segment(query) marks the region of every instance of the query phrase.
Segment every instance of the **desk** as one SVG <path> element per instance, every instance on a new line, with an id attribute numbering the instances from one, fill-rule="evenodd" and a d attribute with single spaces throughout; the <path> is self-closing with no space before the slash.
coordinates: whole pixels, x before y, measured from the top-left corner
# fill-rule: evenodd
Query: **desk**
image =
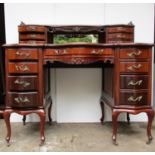
<path id="1" fill-rule="evenodd" d="M 147 143 L 150 143 L 152 139 L 151 130 L 152 123 L 154 116 L 154 112 L 151 105 L 152 85 L 152 44 L 138 43 L 133 43 L 133 34 L 134 30 L 132 25 L 102 26 L 51 26 L 21 25 L 19 28 L 19 44 L 4 45 L 5 49 L 6 92 L 6 108 L 4 111 L 4 117 L 7 127 L 7 135 L 6 139 L 9 145 L 11 135 L 10 116 L 13 112 L 23 115 L 23 122 L 25 125 L 26 115 L 28 114 L 35 113 L 39 115 L 40 119 L 40 124 L 41 146 L 45 140 L 44 130 L 45 120 L 45 107 L 48 107 L 48 114 L 49 122 L 52 122 L 51 114 L 52 102 L 50 95 L 50 73 L 49 71 L 50 67 L 62 67 L 66 66 L 77 67 L 102 67 L 102 94 L 100 100 L 101 109 L 102 113 L 101 120 L 102 125 L 104 121 L 104 104 L 106 104 L 112 109 L 112 120 L 113 128 L 112 139 L 114 144 L 117 144 L 117 128 L 118 124 L 117 119 L 118 115 L 123 112 L 127 113 L 127 121 L 130 122 L 129 114 L 138 114 L 142 112 L 146 113 L 148 117 L 147 135 L 148 139 Z M 87 34 L 89 33 L 98 34 L 98 43 L 79 43 L 57 44 L 53 44 L 54 35 L 61 33 L 67 34 L 70 33 L 77 34 L 82 33 Z"/>
<path id="2" fill-rule="evenodd" d="M 78 65 L 84 66 L 90 64 L 94 64 L 98 62 L 101 66 L 103 71 L 103 81 L 101 101 L 101 107 L 102 113 L 101 122 L 104 122 L 104 103 L 110 106 L 112 110 L 113 134 L 113 141 L 116 145 L 117 121 L 117 117 L 121 112 L 125 112 L 133 114 L 137 114 L 141 112 L 146 112 L 148 116 L 148 126 L 147 131 L 149 142 L 152 140 L 151 131 L 151 126 L 154 114 L 154 112 L 151 106 L 151 78 L 152 54 L 152 45 L 148 44 L 127 43 L 115 44 L 92 44 L 83 43 L 79 44 L 73 44 L 59 45 L 47 44 L 41 45 L 21 44 L 5 45 L 6 50 L 5 54 L 6 58 L 6 109 L 4 113 L 4 117 L 8 128 L 7 141 L 9 142 L 11 134 L 11 131 L 9 118 L 11 113 L 15 112 L 25 116 L 26 115 L 32 113 L 36 113 L 40 116 L 41 122 L 41 141 L 44 142 L 45 138 L 44 134 L 45 112 L 44 107 L 45 109 L 46 102 L 50 102 L 48 112 L 49 120 L 52 121 L 50 114 L 52 101 L 48 93 L 50 89 L 45 90 L 44 74 L 45 76 L 45 68 L 49 69 L 50 66 L 54 66 L 55 62 L 61 62 L 65 64 L 69 64 L 76 67 Z M 109 68 L 112 70 L 111 75 L 105 73 L 105 68 Z M 107 83 L 113 83 L 108 86 Z M 51 78 L 49 75 L 45 77 Z M 128 116 L 128 122 L 129 120 L 129 114 Z"/>

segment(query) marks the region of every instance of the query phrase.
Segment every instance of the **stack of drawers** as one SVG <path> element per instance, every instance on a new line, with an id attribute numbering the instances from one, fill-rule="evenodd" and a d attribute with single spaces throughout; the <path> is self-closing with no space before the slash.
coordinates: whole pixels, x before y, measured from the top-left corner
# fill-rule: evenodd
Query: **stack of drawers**
<path id="1" fill-rule="evenodd" d="M 39 101 L 39 81 L 38 77 L 39 63 L 38 61 L 39 57 L 39 50 L 36 48 L 7 48 L 6 51 L 6 79 L 7 77 L 6 86 L 6 93 L 7 91 L 6 98 L 7 99 L 6 103 L 8 107 L 24 108 L 28 108 L 31 107 L 31 108 L 40 106 Z"/>
<path id="2" fill-rule="evenodd" d="M 125 42 L 123 43 L 128 42 L 134 42 L 134 26 L 130 26 L 126 25 L 123 26 L 119 25 L 121 26 L 114 25 L 116 26 L 109 26 L 105 27 L 105 42 L 108 43 L 120 43 Z"/>
<path id="3" fill-rule="evenodd" d="M 47 43 L 47 28 L 44 26 L 27 25 L 26 25 L 22 25 L 18 27 L 19 35 L 19 43 L 25 43 L 36 44 L 40 44 Z"/>
<path id="4" fill-rule="evenodd" d="M 151 90 L 150 86 L 151 80 L 151 62 L 152 64 L 151 57 L 151 49 L 143 47 L 139 47 L 125 48 L 125 47 L 119 49 L 119 61 L 118 59 L 119 65 L 119 75 L 118 75 L 120 80 L 119 87 L 120 87 L 119 102 L 120 105 L 139 106 L 146 106 L 151 104 L 150 97 L 151 96 L 149 93 Z"/>

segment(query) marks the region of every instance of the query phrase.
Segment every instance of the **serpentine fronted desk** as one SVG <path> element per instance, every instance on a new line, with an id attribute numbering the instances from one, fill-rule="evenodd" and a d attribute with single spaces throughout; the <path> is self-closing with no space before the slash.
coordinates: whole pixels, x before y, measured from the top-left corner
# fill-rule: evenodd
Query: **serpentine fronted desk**
<path id="1" fill-rule="evenodd" d="M 102 113 L 101 122 L 104 122 L 104 103 L 110 106 L 112 110 L 112 115 L 113 131 L 112 138 L 114 143 L 117 144 L 116 140 L 117 126 L 117 118 L 120 113 L 125 112 L 127 113 L 127 119 L 129 123 L 129 114 L 136 114 L 144 112 L 148 115 L 148 124 L 147 128 L 148 144 L 152 140 L 151 127 L 154 115 L 154 112 L 151 105 L 152 83 L 152 44 L 132 43 L 97 44 L 93 43 L 90 44 L 84 43 L 73 44 L 56 45 L 54 44 L 42 44 L 38 45 L 28 44 L 17 44 L 5 45 L 5 58 L 6 80 L 6 108 L 4 112 L 4 116 L 7 127 L 7 142 L 9 143 L 11 135 L 10 119 L 10 114 L 14 112 L 24 116 L 24 122 L 26 114 L 37 113 L 41 118 L 40 124 L 41 144 L 43 144 L 45 140 L 44 132 L 45 116 L 45 107 L 48 106 L 48 111 L 49 121 L 52 121 L 50 114 L 51 113 L 52 101 L 50 95 L 50 89 L 49 84 L 50 80 L 49 67 L 101 67 L 103 72 L 102 77 L 102 95 L 100 101 Z M 112 70 L 109 72 L 106 70 Z"/>

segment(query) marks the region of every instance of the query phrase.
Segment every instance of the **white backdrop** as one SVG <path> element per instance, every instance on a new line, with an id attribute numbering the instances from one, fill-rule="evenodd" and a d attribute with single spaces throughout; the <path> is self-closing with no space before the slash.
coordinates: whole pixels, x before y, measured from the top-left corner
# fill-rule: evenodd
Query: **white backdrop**
<path id="1" fill-rule="evenodd" d="M 131 21 L 135 24 L 135 42 L 145 42 L 152 43 L 154 35 L 154 4 L 5 4 L 6 35 L 6 39 L 7 43 L 18 43 L 18 32 L 17 27 L 20 23 L 22 21 L 28 24 L 64 24 L 93 24 L 97 25 L 102 24 L 126 24 Z M 51 69 L 52 77 L 52 93 L 54 105 L 52 111 L 53 119 L 58 122 L 98 122 L 101 115 L 99 100 L 101 92 L 101 69 Z M 142 114 L 135 117 L 131 117 L 131 121 L 146 121 L 146 116 Z M 21 116 L 14 114 L 11 118 L 12 121 L 21 121 Z M 111 120 L 111 114 L 109 110 L 106 110 L 106 120 L 109 121 Z M 36 121 L 38 120 L 36 116 L 31 115 L 28 118 L 29 121 Z M 122 115 L 121 120 L 124 120 L 124 115 Z"/>

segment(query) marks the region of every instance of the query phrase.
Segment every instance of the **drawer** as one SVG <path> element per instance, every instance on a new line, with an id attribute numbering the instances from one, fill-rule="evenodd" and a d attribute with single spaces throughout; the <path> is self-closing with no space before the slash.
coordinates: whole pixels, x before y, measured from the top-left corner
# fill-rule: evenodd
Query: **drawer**
<path id="1" fill-rule="evenodd" d="M 38 93 L 36 92 L 30 92 L 26 93 L 26 92 L 24 93 L 9 93 L 8 96 L 8 100 L 7 105 L 13 107 L 18 107 L 20 108 L 25 107 L 23 108 L 30 107 L 37 107 L 39 106 L 38 102 L 39 104 Z"/>
<path id="2" fill-rule="evenodd" d="M 30 91 L 34 90 L 38 90 L 38 77 L 36 76 L 9 76 L 8 79 L 9 90 L 12 91 L 20 90 L 21 91 L 28 90 Z"/>
<path id="3" fill-rule="evenodd" d="M 133 40 L 133 35 L 132 34 L 124 33 L 112 33 L 107 35 L 107 39 L 112 39 L 110 40 L 119 39 L 132 40 Z"/>
<path id="4" fill-rule="evenodd" d="M 20 34 L 19 36 L 20 40 L 34 40 L 32 39 L 37 40 L 45 40 L 46 38 L 44 34 L 39 34 L 33 33 L 31 34 Z"/>
<path id="5" fill-rule="evenodd" d="M 120 95 L 120 104 L 123 105 L 135 105 L 139 106 L 143 105 L 147 105 L 148 96 L 147 91 L 133 91 L 131 92 L 121 92 Z"/>
<path id="6" fill-rule="evenodd" d="M 147 89 L 148 87 L 148 76 L 146 75 L 121 75 L 120 78 L 120 88 L 123 89 Z"/>
<path id="7" fill-rule="evenodd" d="M 81 54 L 89 55 L 87 54 L 100 55 L 106 55 L 108 56 L 113 55 L 113 50 L 110 48 L 101 48 L 103 49 L 99 48 L 67 48 L 63 49 L 45 49 L 44 54 L 45 56 L 54 55 L 63 55 L 67 54 L 68 56 L 68 54 L 72 55 L 76 54 L 83 55 Z"/>
<path id="8" fill-rule="evenodd" d="M 44 44 L 48 42 L 46 41 L 42 41 L 30 40 L 27 40 L 23 41 L 19 41 L 20 44 Z"/>
<path id="9" fill-rule="evenodd" d="M 106 28 L 106 31 L 109 33 L 115 33 L 122 32 L 125 33 L 123 32 L 128 33 L 134 33 L 134 27 L 127 27 L 123 26 L 120 26 L 116 27 L 110 27 Z"/>
<path id="10" fill-rule="evenodd" d="M 34 62 L 33 63 L 31 62 L 24 62 L 26 63 L 22 62 L 16 62 L 12 63 L 14 62 L 9 62 L 8 67 L 8 72 L 11 73 L 38 73 L 38 64 Z"/>
<path id="11" fill-rule="evenodd" d="M 144 59 L 149 57 L 149 50 L 146 48 L 120 48 L 120 58 L 125 59 L 140 59 L 138 58 Z"/>
<path id="12" fill-rule="evenodd" d="M 24 26 L 19 26 L 18 29 L 19 32 L 45 32 L 46 28 L 47 27 L 42 26 L 28 25 Z"/>
<path id="13" fill-rule="evenodd" d="M 34 48 L 30 49 L 32 48 L 27 49 L 29 48 L 23 49 L 25 48 L 20 48 L 18 49 L 7 49 L 8 55 L 8 59 L 11 60 L 26 60 L 24 59 L 31 60 L 37 60 L 38 58 L 38 49 L 32 49 Z"/>
<path id="14" fill-rule="evenodd" d="M 130 43 L 134 41 L 130 39 L 122 39 L 118 38 L 114 38 L 112 39 L 108 39 L 107 38 L 106 43 Z"/>
<path id="15" fill-rule="evenodd" d="M 149 66 L 148 62 L 120 62 L 120 72 L 127 72 L 132 73 L 133 72 L 137 73 L 142 72 L 148 72 Z"/>

